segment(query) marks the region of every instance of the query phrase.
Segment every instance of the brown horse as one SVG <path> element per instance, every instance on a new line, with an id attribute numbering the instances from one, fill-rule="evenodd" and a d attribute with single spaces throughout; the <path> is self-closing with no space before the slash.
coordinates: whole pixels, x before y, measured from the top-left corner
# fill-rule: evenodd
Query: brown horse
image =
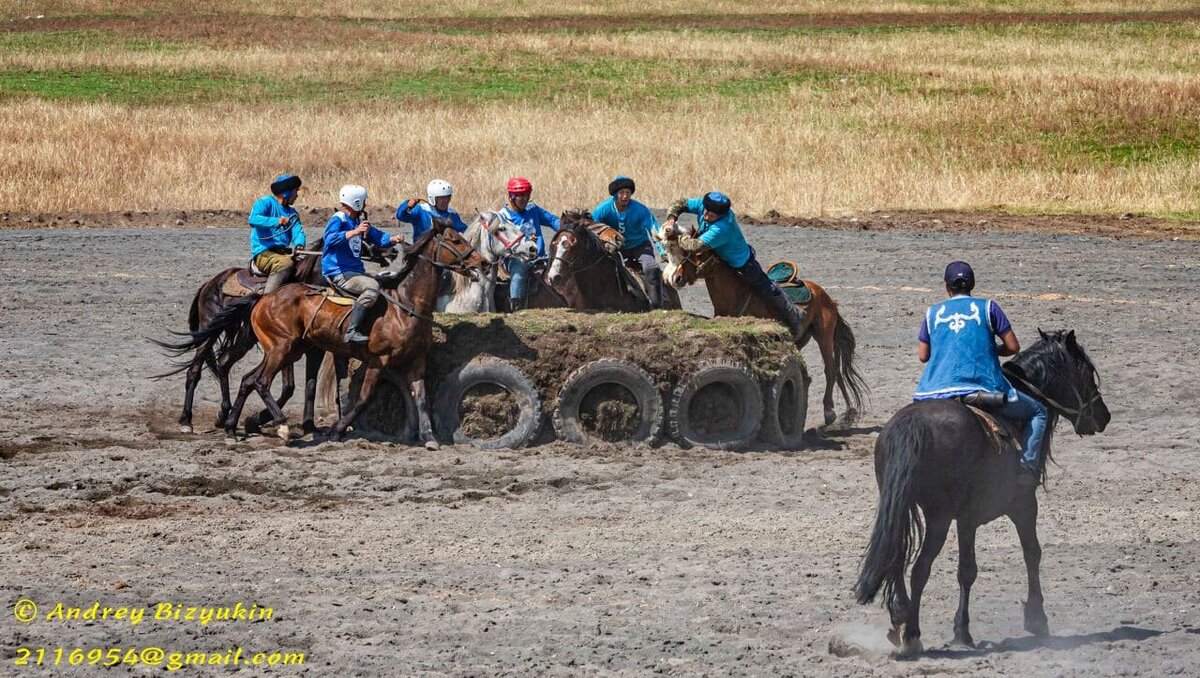
<path id="1" fill-rule="evenodd" d="M 225 284 L 243 268 L 229 268 L 219 273 L 201 286 L 194 296 L 189 312 L 189 332 L 175 334 L 189 337 L 182 341 L 150 340 L 167 351 L 174 358 L 193 351 L 193 357 L 172 370 L 154 377 L 160 378 L 186 371 L 185 396 L 179 426 L 180 432 L 191 433 L 194 397 L 203 369 L 207 366 L 220 382 L 221 404 L 216 423 L 216 427 L 222 427 L 231 408 L 228 376 L 231 369 L 258 342 L 248 323 L 251 305 L 259 296 L 236 297 L 225 294 Z M 293 281 L 314 285 L 325 285 L 321 273 L 321 259 L 322 239 L 310 244 L 310 253 L 298 253 L 294 255 L 298 262 L 293 274 Z M 221 310 L 232 305 L 242 312 L 230 320 L 225 331 L 199 344 L 193 343 L 190 336 L 211 322 Z M 380 250 L 364 244 L 364 258 L 385 267 L 397 257 L 394 249 Z M 294 370 L 288 369 L 283 376 L 283 387 L 278 402 L 282 405 L 289 400 L 294 391 Z M 265 417 L 269 413 L 265 410 L 256 415 L 255 420 Z M 306 416 L 306 422 L 312 421 L 310 411 Z"/>
<path id="2" fill-rule="evenodd" d="M 562 226 L 551 241 L 551 261 L 544 279 L 567 300 L 569 307 L 579 310 L 594 310 L 620 312 L 646 312 L 652 309 L 650 301 L 633 275 L 626 268 L 619 251 L 624 241 L 620 232 L 604 224 L 595 222 L 584 212 L 567 212 L 562 215 Z M 681 309 L 677 293 L 669 288 L 663 307 L 670 309 Z"/>
<path id="3" fill-rule="evenodd" d="M 848 407 L 846 415 L 850 420 L 861 410 L 863 397 L 869 390 L 854 363 L 856 340 L 850 327 L 840 315 L 837 304 L 822 287 L 813 281 L 803 280 L 811 292 L 810 302 L 797 305 L 806 311 L 802 335 L 796 344 L 802 349 L 810 339 L 815 339 L 822 357 L 826 382 L 822 402 L 826 427 L 836 419 L 832 389 L 837 385 Z M 676 235 L 672 234 L 662 241 L 667 253 L 668 263 L 664 271 L 664 279 L 670 287 L 681 288 L 703 278 L 709 293 L 715 316 L 776 318 L 770 308 L 746 285 L 738 274 L 707 248 L 689 254 L 679 246 Z"/>
<path id="4" fill-rule="evenodd" d="M 346 344 L 343 339 L 348 308 L 327 301 L 322 293 L 301 285 L 288 285 L 256 304 L 249 319 L 265 354 L 262 362 L 245 377 L 225 426 L 227 437 L 234 438 L 240 413 L 251 390 L 257 390 L 278 426 L 280 438 L 287 439 L 289 432 L 284 414 L 269 392 L 271 381 L 279 371 L 306 355 L 306 395 L 314 395 L 321 353 L 329 352 L 340 358 L 358 358 L 366 367 L 357 403 L 336 422 L 329 433 L 334 440 L 340 438 L 362 410 L 370 403 L 376 384 L 386 369 L 402 373 L 418 406 L 421 439 L 428 445 L 435 445 L 426 402 L 424 375 L 426 354 L 432 342 L 432 326 L 441 269 L 459 272 L 478 271 L 483 259 L 453 228 L 428 231 L 406 250 L 401 272 L 384 281 L 383 302 L 375 305 L 367 332 L 370 340 L 363 344 Z M 220 332 L 220 314 L 206 330 L 210 333 Z"/>

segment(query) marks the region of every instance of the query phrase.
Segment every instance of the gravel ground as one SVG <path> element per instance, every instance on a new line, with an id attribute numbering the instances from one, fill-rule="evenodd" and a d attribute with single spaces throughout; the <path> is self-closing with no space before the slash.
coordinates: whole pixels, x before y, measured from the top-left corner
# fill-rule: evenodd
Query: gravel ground
<path id="1" fill-rule="evenodd" d="M 975 230 L 837 230 L 760 226 L 747 230 L 762 259 L 794 258 L 834 296 L 856 332 L 873 405 L 863 418 L 798 453 L 720 453 L 661 448 L 549 444 L 525 450 L 418 449 L 353 439 L 341 444 L 256 438 L 228 447 L 217 432 L 174 434 L 183 379 L 147 380 L 167 362 L 144 338 L 183 328 L 192 292 L 206 277 L 244 258 L 244 231 L 174 225 L 170 228 L 0 230 L 0 548 L 5 602 L 28 598 L 42 607 L 38 621 L 21 625 L 5 611 L 0 644 L 9 658 L 24 649 L 160 647 L 167 651 L 305 652 L 303 667 L 275 667 L 274 673 L 320 675 L 448 674 L 929 675 L 1194 675 L 1200 663 L 1199 541 L 1200 363 L 1194 328 L 1199 321 L 1200 242 Z M 1020 630 L 1026 576 L 1014 530 L 1000 521 L 980 531 L 972 614 L 978 650 L 948 649 L 957 590 L 953 539 L 935 564 L 924 607 L 925 657 L 901 662 L 886 655 L 884 610 L 854 605 L 850 590 L 873 516 L 876 497 L 870 453 L 878 429 L 908 398 L 919 375 L 914 339 L 921 312 L 940 296 L 940 269 L 953 257 L 974 263 L 981 293 L 999 299 L 1026 345 L 1040 328 L 1074 328 L 1097 364 L 1113 419 L 1105 434 L 1079 439 L 1060 427 L 1050 491 L 1042 499 L 1043 580 L 1053 639 L 1039 644 Z M 274 617 L 260 622 L 152 620 L 155 605 L 229 606 L 271 606 Z M 149 607 L 145 621 L 45 619 L 57 604 Z M 202 382 L 196 423 L 207 427 L 217 408 L 213 381 Z M 845 659 L 828 653 L 830 639 L 854 641 L 873 651 Z M 702 287 L 684 292 L 685 309 L 709 312 Z M 819 421 L 819 394 L 813 389 L 809 422 Z M 227 669 L 192 668 L 199 676 Z"/>

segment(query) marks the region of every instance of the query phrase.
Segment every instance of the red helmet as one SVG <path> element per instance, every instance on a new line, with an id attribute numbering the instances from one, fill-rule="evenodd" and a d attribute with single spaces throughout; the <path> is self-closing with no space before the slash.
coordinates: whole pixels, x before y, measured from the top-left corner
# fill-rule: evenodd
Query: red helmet
<path id="1" fill-rule="evenodd" d="M 532 184 L 528 179 L 521 177 L 515 177 L 509 179 L 506 186 L 508 194 L 514 194 L 518 195 L 525 194 L 530 194 L 532 190 Z"/>

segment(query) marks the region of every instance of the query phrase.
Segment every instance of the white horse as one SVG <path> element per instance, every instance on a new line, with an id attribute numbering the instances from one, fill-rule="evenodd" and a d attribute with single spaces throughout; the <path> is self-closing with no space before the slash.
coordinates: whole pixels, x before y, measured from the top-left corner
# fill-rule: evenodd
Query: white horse
<path id="1" fill-rule="evenodd" d="M 481 213 L 464 234 L 464 238 L 479 252 L 485 263 L 485 272 L 478 280 L 456 273 L 452 275 L 453 285 L 449 293 L 439 296 L 437 306 L 439 312 L 462 313 L 495 312 L 495 288 L 498 269 L 506 257 L 518 257 L 531 262 L 537 255 L 537 242 L 523 233 L 517 225 L 505 218 L 502 212 L 486 211 Z"/>

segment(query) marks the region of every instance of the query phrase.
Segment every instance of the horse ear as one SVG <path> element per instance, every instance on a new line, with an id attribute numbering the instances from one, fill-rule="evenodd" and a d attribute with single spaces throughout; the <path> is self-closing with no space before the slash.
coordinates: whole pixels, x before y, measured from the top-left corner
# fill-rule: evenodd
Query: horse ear
<path id="1" fill-rule="evenodd" d="M 1050 340 L 1050 337 L 1038 327 L 1037 330 L 1038 333 L 1041 338 L 1048 341 Z"/>
<path id="2" fill-rule="evenodd" d="M 1065 339 L 1068 347 L 1073 348 L 1077 347 L 1076 335 L 1074 329 L 1067 332 Z"/>

